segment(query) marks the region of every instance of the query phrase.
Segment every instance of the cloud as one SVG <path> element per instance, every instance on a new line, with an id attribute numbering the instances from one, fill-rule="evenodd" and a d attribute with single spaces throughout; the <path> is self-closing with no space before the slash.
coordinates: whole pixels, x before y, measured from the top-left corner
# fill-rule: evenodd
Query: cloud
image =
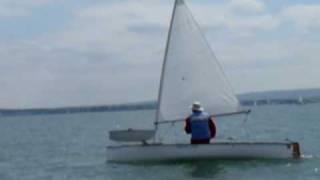
<path id="1" fill-rule="evenodd" d="M 153 25 L 153 19 L 157 18 L 169 22 L 169 18 L 162 17 L 161 13 L 152 15 L 154 13 L 144 6 L 130 3 L 94 5 L 84 9 L 78 9 L 74 14 L 74 21 L 70 24 L 64 30 L 38 37 L 31 40 L 21 40 L 0 43 L 0 52 L 3 59 L 1 69 L 2 75 L 0 82 L 3 82 L 2 91 L 0 95 L 4 107 L 27 107 L 75 105 L 88 104 L 106 104 L 137 101 L 155 99 L 157 92 L 160 74 L 162 54 L 165 44 L 166 29 L 162 29 L 162 26 L 157 24 Z M 150 36 L 143 33 L 150 33 L 159 28 L 159 36 L 152 37 L 154 41 L 150 41 Z M 145 19 L 145 17 L 149 12 L 151 16 Z M 171 11 L 167 8 L 168 16 Z"/>
<path id="2" fill-rule="evenodd" d="M 284 21 L 288 21 L 292 23 L 297 27 L 304 30 L 319 30 L 320 26 L 320 18 L 319 20 L 320 14 L 320 5 L 314 4 L 315 5 L 311 5 L 297 4 L 299 5 L 294 5 L 287 8 L 283 10 L 281 14 Z"/>
<path id="3" fill-rule="evenodd" d="M 190 8 L 194 9 L 194 15 L 201 25 L 213 28 L 223 28 L 228 31 L 234 34 L 235 33 L 239 34 L 242 36 L 250 36 L 254 35 L 257 30 L 264 30 L 268 31 L 277 28 L 279 25 L 279 20 L 274 15 L 269 12 L 265 11 L 265 5 L 262 1 L 250 0 L 236 0 L 220 4 L 212 4 L 211 6 L 207 6 L 204 4 L 195 4 Z"/>
<path id="4" fill-rule="evenodd" d="M 39 44 L 26 43 L 17 45 L 13 44 L 6 44 L 5 52 L 0 52 L 4 59 L 10 59 L 10 61 L 0 61 L 0 67 L 1 75 L 0 82 L 2 87 L 0 97 L 2 107 L 24 108 L 27 107 L 51 107 L 71 105 L 89 105 L 132 102 L 153 99 L 156 93 L 154 89 L 155 84 L 154 79 L 158 79 L 158 75 L 152 72 L 154 69 L 153 64 L 145 63 L 124 63 L 116 60 L 118 58 L 111 55 L 85 52 L 80 52 L 64 49 L 54 49 L 43 47 Z M 140 96 L 143 91 L 144 97 Z"/>
<path id="5" fill-rule="evenodd" d="M 38 7 L 46 5 L 55 1 L 49 0 L 1 0 L 0 3 L 0 19 L 1 17 L 3 18 L 16 17 L 25 16 L 29 15 L 32 11 L 32 9 Z"/>
<path id="6" fill-rule="evenodd" d="M 42 34 L 30 39 L 8 40 L 0 42 L 0 68 L 1 74 L 0 81 L 2 89 L 0 96 L 0 107 L 47 107 L 73 105 L 122 103 L 155 99 L 157 94 L 163 56 L 172 7 L 172 1 L 154 0 L 136 0 L 134 1 L 117 1 L 97 2 L 84 6 L 78 7 L 68 6 L 72 21 L 62 29 Z M 280 89 L 302 87 L 313 87 L 320 83 L 316 78 L 310 79 L 318 74 L 314 69 L 320 65 L 317 60 L 319 43 L 315 39 L 314 26 L 318 21 L 310 22 L 317 14 L 317 10 L 308 10 L 318 7 L 314 5 L 292 5 L 271 13 L 267 1 L 250 0 L 232 1 L 206 2 L 188 1 L 188 5 L 204 32 L 237 92 L 244 92 L 257 90 Z M 10 7 L 18 7 L 24 9 L 26 14 L 32 13 L 32 8 L 39 7 L 36 0 L 26 0 L 24 6 L 16 4 Z M 302 37 L 300 33 L 305 28 L 309 29 Z M 288 22 L 295 25 L 291 29 L 286 26 Z M 47 0 L 42 6 L 50 4 L 51 0 Z M 299 82 L 290 81 L 291 78 L 299 79 Z M 301 9 L 310 12 L 298 13 Z"/>
<path id="7" fill-rule="evenodd" d="M 265 9 L 265 5 L 262 1 L 256 0 L 232 0 L 227 4 L 228 6 L 228 7 L 232 9 L 232 10 L 237 12 L 240 13 L 248 14 L 253 13 L 260 13 L 264 11 Z"/>
<path id="8" fill-rule="evenodd" d="M 8 7 L 0 6 L 0 18 L 3 17 L 12 17 L 25 16 L 29 13 L 28 12 L 26 9 L 17 7 Z"/>

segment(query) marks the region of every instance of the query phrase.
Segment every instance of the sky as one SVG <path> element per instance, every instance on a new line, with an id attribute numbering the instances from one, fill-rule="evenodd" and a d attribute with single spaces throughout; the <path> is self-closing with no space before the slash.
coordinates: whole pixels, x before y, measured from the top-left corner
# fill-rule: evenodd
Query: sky
<path id="1" fill-rule="evenodd" d="M 174 0 L 7 0 L 0 0 L 0 108 L 28 108 L 112 104 L 155 100 L 158 93 L 160 75 L 170 18 Z M 223 0 L 216 1 L 207 0 L 185 0 L 215 53 L 236 93 L 272 90 L 311 88 L 320 88 L 320 50 L 320 37 L 318 33 L 320 29 L 320 2 L 316 0 Z"/>

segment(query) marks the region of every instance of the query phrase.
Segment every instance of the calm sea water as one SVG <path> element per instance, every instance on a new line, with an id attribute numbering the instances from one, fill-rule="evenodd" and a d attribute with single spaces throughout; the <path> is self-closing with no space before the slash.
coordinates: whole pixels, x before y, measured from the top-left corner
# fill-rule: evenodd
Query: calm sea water
<path id="1" fill-rule="evenodd" d="M 255 107 L 248 121 L 243 121 L 243 117 L 226 118 L 217 120 L 218 132 L 218 139 L 232 138 L 236 139 L 279 140 L 290 139 L 299 141 L 305 158 L 301 160 L 285 160 L 215 161 L 181 162 L 166 164 L 112 164 L 106 162 L 107 153 L 105 146 L 112 144 L 107 137 L 108 130 L 132 127 L 137 128 L 151 128 L 154 115 L 154 111 L 139 111 L 117 112 L 71 114 L 67 115 L 34 116 L 0 117 L 0 180 L 21 179 L 25 180 L 32 179 L 113 179 L 147 179 L 229 179 L 245 180 L 250 179 L 299 179 L 303 180 L 314 179 L 320 179 L 320 135 L 319 131 L 320 125 L 320 103 L 300 106 L 269 106 Z M 183 133 L 183 123 L 161 127 L 160 133 L 162 141 L 168 142 L 181 141 L 188 141 L 188 136 Z"/>

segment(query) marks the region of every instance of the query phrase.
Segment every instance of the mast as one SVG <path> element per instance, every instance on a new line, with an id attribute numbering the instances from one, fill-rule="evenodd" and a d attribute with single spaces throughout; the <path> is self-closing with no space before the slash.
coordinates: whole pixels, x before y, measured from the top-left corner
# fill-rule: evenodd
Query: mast
<path id="1" fill-rule="evenodd" d="M 169 44 L 171 36 L 172 26 L 174 20 L 176 8 L 179 3 L 183 3 L 183 0 L 175 0 L 175 1 L 171 17 L 170 25 L 167 38 L 165 51 L 164 58 L 162 66 L 161 76 L 159 89 L 158 94 L 157 110 L 156 113 L 155 121 L 154 126 L 155 124 L 155 130 L 157 130 L 158 126 L 159 117 L 160 113 L 160 108 L 162 92 L 163 84 L 164 75 L 167 58 Z"/>

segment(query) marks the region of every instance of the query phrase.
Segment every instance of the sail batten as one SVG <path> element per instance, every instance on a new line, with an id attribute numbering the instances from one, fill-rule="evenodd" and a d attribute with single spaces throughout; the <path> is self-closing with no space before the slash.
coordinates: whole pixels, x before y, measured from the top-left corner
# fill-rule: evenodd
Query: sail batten
<path id="1" fill-rule="evenodd" d="M 195 101 L 200 101 L 203 105 L 208 113 L 213 114 L 223 114 L 232 112 L 236 112 L 241 110 L 238 100 L 234 94 L 232 89 L 224 73 L 222 68 L 201 31 L 198 25 L 183 0 L 176 0 L 172 16 L 168 37 L 163 66 L 160 85 L 156 122 L 165 121 L 175 119 L 181 119 L 187 116 L 190 111 L 190 105 Z"/>

